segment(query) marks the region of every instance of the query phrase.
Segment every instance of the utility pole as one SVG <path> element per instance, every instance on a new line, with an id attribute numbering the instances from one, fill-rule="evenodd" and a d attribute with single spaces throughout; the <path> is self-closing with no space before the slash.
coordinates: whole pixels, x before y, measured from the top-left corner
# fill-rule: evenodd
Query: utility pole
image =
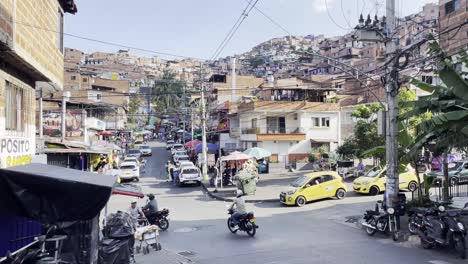
<path id="1" fill-rule="evenodd" d="M 194 122 L 193 109 L 191 109 L 191 141 L 193 145 L 194 135 Z"/>
<path id="2" fill-rule="evenodd" d="M 39 128 L 39 138 L 42 139 L 43 139 L 43 89 L 41 86 L 39 93 Z"/>
<path id="3" fill-rule="evenodd" d="M 206 131 L 206 115 L 205 94 L 205 88 L 203 76 L 202 66 L 202 62 L 200 63 L 201 95 L 201 102 L 202 114 L 201 119 L 202 117 L 202 172 L 203 178 L 204 180 L 208 180 L 207 167 L 207 152 Z"/>
<path id="4" fill-rule="evenodd" d="M 386 197 L 388 207 L 395 207 L 398 201 L 399 185 L 398 139 L 398 125 L 397 121 L 398 111 L 398 104 L 397 100 L 398 90 L 398 70 L 395 63 L 397 59 L 393 54 L 396 51 L 397 45 L 396 41 L 393 35 L 395 31 L 395 0 L 386 0 L 386 17 L 387 15 L 386 32 L 388 37 L 386 43 L 386 53 L 392 58 L 389 65 L 386 77 L 386 100 L 387 104 L 386 133 L 386 164 L 387 168 L 386 175 Z"/>
<path id="5" fill-rule="evenodd" d="M 187 116 L 186 106 L 185 99 L 186 101 L 185 94 L 185 90 L 186 88 L 184 84 L 183 89 L 183 98 L 182 96 L 183 104 L 183 131 L 184 129 L 182 136 L 182 143 L 185 144 L 185 139 L 186 123 L 186 114 Z"/>
<path id="6" fill-rule="evenodd" d="M 67 101 L 70 96 L 70 92 L 68 91 L 64 91 L 62 97 L 62 104 L 61 123 L 61 141 L 63 142 L 65 141 L 66 133 L 66 103 Z"/>

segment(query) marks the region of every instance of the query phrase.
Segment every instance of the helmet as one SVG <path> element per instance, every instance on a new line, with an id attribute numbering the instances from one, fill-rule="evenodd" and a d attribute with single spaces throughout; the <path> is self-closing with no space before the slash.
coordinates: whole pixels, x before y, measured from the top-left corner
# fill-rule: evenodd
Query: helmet
<path id="1" fill-rule="evenodd" d="M 137 202 L 136 198 L 135 200 L 134 198 L 131 202 L 131 204 L 136 204 Z"/>
<path id="2" fill-rule="evenodd" d="M 241 197 L 243 195 L 243 191 L 238 189 L 237 191 L 236 189 L 236 197 Z"/>
<path id="3" fill-rule="evenodd" d="M 155 198 L 154 194 L 149 194 L 146 196 L 150 199 L 148 200 L 153 200 Z"/>

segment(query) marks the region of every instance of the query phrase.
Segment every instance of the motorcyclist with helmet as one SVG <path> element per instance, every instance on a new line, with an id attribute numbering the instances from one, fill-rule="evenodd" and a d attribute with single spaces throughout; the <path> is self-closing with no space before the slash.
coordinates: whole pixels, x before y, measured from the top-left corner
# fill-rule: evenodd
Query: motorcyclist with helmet
<path id="1" fill-rule="evenodd" d="M 245 200 L 243 196 L 243 191 L 238 189 L 236 192 L 236 198 L 230 208 L 228 209 L 233 210 L 235 209 L 235 211 L 232 215 L 232 225 L 238 225 L 240 221 L 241 217 L 247 214 L 245 202 Z"/>

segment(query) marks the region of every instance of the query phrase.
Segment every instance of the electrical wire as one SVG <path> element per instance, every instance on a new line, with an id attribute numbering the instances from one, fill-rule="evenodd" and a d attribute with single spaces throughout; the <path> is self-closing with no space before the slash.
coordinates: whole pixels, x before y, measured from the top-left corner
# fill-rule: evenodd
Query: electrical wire
<path id="1" fill-rule="evenodd" d="M 236 25 L 234 29 L 230 35 L 221 47 L 218 52 L 214 55 L 213 59 L 215 60 L 220 54 L 231 40 L 239 28 L 248 16 L 251 11 L 255 6 L 258 2 L 260 0 L 255 0 L 255 2 L 251 5 L 247 11 L 244 10 L 242 17 L 242 18 L 238 24 Z M 254 0 L 250 0 L 251 2 Z"/>
<path id="2" fill-rule="evenodd" d="M 335 21 L 331 14 L 329 9 L 327 0 L 323 0 L 325 4 L 327 14 L 331 21 L 338 27 L 344 30 L 350 30 L 353 28 L 349 27 L 347 28 L 342 26 Z"/>
<path id="3" fill-rule="evenodd" d="M 263 11 L 257 6 L 254 6 L 254 9 L 264 16 L 266 18 L 272 23 L 280 29 L 290 36 L 293 35 L 279 23 L 277 22 Z M 244 0 L 247 2 L 248 2 L 248 0 Z"/>
<path id="4" fill-rule="evenodd" d="M 63 33 L 63 35 L 72 37 L 93 42 L 114 46 L 122 48 L 130 49 L 143 52 L 172 57 L 179 58 L 199 60 L 206 60 L 202 58 L 193 57 L 177 54 L 158 51 L 142 48 L 132 46 L 123 44 L 116 43 L 108 41 L 100 40 L 88 37 L 72 34 L 70 33 L 60 32 L 56 30 L 42 27 L 19 21 L 18 20 L 12 21 L 8 19 L 0 17 L 0 19 L 10 23 L 15 23 L 15 24 L 29 27 L 37 29 L 54 33 Z"/>

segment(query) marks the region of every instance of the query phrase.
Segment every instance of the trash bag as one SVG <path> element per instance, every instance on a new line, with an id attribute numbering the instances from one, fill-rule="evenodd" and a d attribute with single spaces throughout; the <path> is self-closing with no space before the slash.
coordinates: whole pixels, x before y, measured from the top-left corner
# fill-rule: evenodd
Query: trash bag
<path id="1" fill-rule="evenodd" d="M 257 175 L 249 173 L 243 170 L 236 176 L 237 180 L 236 184 L 238 189 L 242 190 L 245 195 L 254 195 L 256 190 L 256 183 Z"/>
<path id="2" fill-rule="evenodd" d="M 129 264 L 132 256 L 131 254 L 133 246 L 134 238 L 132 237 L 128 237 L 126 238 L 117 239 L 111 238 L 104 238 L 101 242 L 99 248 L 99 264 Z"/>
<path id="3" fill-rule="evenodd" d="M 121 238 L 128 237 L 132 236 L 133 237 L 136 230 L 137 225 L 136 220 L 127 213 L 121 211 L 117 211 L 117 212 L 109 215 L 106 220 L 106 224 L 103 229 L 103 233 L 104 237 L 109 238 Z"/>

